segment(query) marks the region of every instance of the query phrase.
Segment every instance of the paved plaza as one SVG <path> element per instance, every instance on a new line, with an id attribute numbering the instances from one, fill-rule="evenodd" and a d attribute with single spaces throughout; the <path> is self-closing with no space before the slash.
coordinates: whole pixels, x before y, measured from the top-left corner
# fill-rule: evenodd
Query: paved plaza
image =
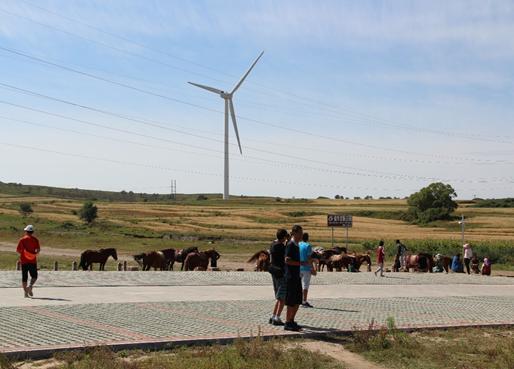
<path id="1" fill-rule="evenodd" d="M 274 301 L 269 273 L 240 272 L 41 272 L 34 299 L 24 299 L 19 283 L 19 272 L 0 272 L 0 352 L 45 354 L 54 350 L 99 345 L 108 345 L 121 347 L 232 338 L 256 335 L 284 335 L 283 329 L 266 324 Z M 304 333 L 322 333 L 366 329 L 372 321 L 383 325 L 388 317 L 393 317 L 399 327 L 408 328 L 451 326 L 514 324 L 514 278 L 473 276 L 448 274 L 387 273 L 385 278 L 376 277 L 371 273 L 322 273 L 313 279 L 311 290 L 313 309 L 301 309 L 296 320 L 305 327 Z"/>

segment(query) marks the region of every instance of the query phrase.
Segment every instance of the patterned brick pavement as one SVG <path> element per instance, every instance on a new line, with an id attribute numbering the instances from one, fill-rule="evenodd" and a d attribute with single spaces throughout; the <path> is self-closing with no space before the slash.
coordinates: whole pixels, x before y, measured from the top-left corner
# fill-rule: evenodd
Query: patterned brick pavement
<path id="1" fill-rule="evenodd" d="M 245 272 L 143 272 L 81 272 L 61 271 L 57 272 L 41 271 L 37 287 L 76 287 L 99 286 L 187 286 L 230 285 L 270 285 L 271 279 L 269 273 Z M 488 277 L 476 275 L 433 273 L 386 273 L 386 278 L 375 277 L 373 273 L 349 273 L 345 272 L 335 273 L 323 272 L 312 278 L 312 284 L 317 285 L 351 284 L 407 285 L 442 284 L 514 285 L 514 278 L 502 277 Z M 0 288 L 16 288 L 20 286 L 21 272 L 11 271 L 0 271 Z"/>
<path id="2" fill-rule="evenodd" d="M 249 301 L 189 302 L 157 303 L 98 304 L 18 307 L 0 307 L 0 353 L 96 345 L 114 345 L 122 343 L 143 343 L 208 338 L 220 338 L 255 335 L 260 330 L 263 335 L 284 334 L 284 330 L 266 324 L 273 301 Z M 437 299 L 423 298 L 321 299 L 313 301 L 315 309 L 301 309 L 298 315 L 298 321 L 307 327 L 306 332 L 361 329 L 366 328 L 371 320 L 383 324 L 388 317 L 393 317 L 399 327 L 424 327 L 505 324 L 514 324 L 514 297 L 489 297 L 471 296 Z"/>

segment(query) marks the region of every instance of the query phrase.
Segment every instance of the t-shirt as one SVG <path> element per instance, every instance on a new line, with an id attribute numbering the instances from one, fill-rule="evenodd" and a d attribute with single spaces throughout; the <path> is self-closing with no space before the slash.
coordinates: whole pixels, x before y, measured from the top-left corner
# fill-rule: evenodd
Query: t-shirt
<path id="1" fill-rule="evenodd" d="M 300 257 L 301 262 L 308 262 L 311 257 L 312 253 L 312 246 L 307 242 L 302 241 L 299 243 Z M 312 268 L 310 264 L 306 266 L 300 266 L 300 271 L 303 272 L 311 272 Z"/>
<path id="2" fill-rule="evenodd" d="M 279 268 L 283 271 L 285 271 L 285 251 L 286 249 L 283 243 L 282 243 L 277 240 L 274 240 L 270 247 L 271 263 L 271 264 Z"/>
<path id="3" fill-rule="evenodd" d="M 466 246 L 468 247 L 464 247 L 464 258 L 467 259 L 471 259 L 473 255 L 473 250 L 472 252 L 471 246 Z"/>
<path id="4" fill-rule="evenodd" d="M 384 262 L 384 250 L 383 246 L 379 246 L 377 250 L 377 263 L 379 263 L 379 264 Z"/>
<path id="5" fill-rule="evenodd" d="M 39 242 L 37 238 L 30 235 L 26 235 L 20 239 L 16 250 L 20 255 L 20 260 L 21 264 L 37 264 L 37 255 L 36 250 L 40 250 Z"/>
<path id="6" fill-rule="evenodd" d="M 400 256 L 404 254 L 405 254 L 407 248 L 406 247 L 406 246 L 401 243 L 398 243 L 397 246 L 397 255 Z"/>
<path id="7" fill-rule="evenodd" d="M 290 258 L 291 262 L 292 261 L 300 262 L 300 253 L 299 246 L 292 240 L 287 243 L 285 256 Z M 294 266 L 286 264 L 286 278 L 300 278 L 300 266 Z"/>

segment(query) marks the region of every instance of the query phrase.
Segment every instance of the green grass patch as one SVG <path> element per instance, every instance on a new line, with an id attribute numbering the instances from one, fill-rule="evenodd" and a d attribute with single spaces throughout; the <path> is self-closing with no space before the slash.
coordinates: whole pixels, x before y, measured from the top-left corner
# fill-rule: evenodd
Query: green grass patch
<path id="1" fill-rule="evenodd" d="M 48 369 L 187 369 L 323 369 L 345 369 L 342 365 L 327 356 L 298 348 L 287 348 L 281 341 L 263 341 L 259 337 L 248 341 L 238 340 L 232 344 L 223 346 L 218 345 L 198 347 L 187 347 L 151 353 L 139 351 L 127 351 L 115 353 L 106 348 L 96 348 L 80 352 L 68 352 L 55 355 L 56 362 L 44 367 Z"/>
<path id="2" fill-rule="evenodd" d="M 372 361 L 389 368 L 408 369 L 445 369 L 449 368 L 462 369 L 499 369 L 514 368 L 514 330 L 510 328 L 460 328 L 447 330 L 425 331 L 406 333 L 397 330 L 394 326 L 394 322 L 389 320 L 387 326 L 377 331 L 355 333 L 352 342 L 346 347 Z"/>

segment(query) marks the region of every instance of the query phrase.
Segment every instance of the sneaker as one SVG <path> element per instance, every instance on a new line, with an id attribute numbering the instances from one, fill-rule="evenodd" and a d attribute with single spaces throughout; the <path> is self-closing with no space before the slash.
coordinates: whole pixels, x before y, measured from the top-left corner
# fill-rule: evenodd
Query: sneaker
<path id="1" fill-rule="evenodd" d="M 277 326 L 284 326 L 285 324 L 280 318 L 279 316 L 278 318 L 274 319 L 272 323 L 272 325 Z"/>
<path id="2" fill-rule="evenodd" d="M 32 286 L 31 286 L 27 288 L 27 292 L 30 297 L 34 297 L 33 296 Z"/>
<path id="3" fill-rule="evenodd" d="M 306 308 L 313 308 L 313 307 L 310 303 L 306 301 L 307 302 L 302 303 L 302 306 Z"/>
<path id="4" fill-rule="evenodd" d="M 296 324 L 293 322 L 286 322 L 284 326 L 284 330 L 291 331 L 299 331 L 300 329 L 300 327 Z"/>
<path id="5" fill-rule="evenodd" d="M 273 324 L 274 320 L 272 316 L 269 320 L 269 324 Z"/>

